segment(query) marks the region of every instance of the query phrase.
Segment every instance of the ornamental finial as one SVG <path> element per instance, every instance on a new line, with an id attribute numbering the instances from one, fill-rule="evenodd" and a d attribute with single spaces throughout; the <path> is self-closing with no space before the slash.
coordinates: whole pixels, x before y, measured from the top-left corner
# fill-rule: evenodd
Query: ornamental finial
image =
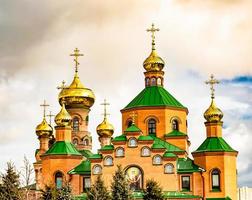
<path id="1" fill-rule="evenodd" d="M 43 107 L 43 116 L 45 119 L 46 113 L 46 107 L 49 107 L 49 104 L 46 103 L 46 100 L 44 100 L 43 104 L 39 105 L 42 107 Z"/>
<path id="2" fill-rule="evenodd" d="M 152 42 L 152 50 L 155 50 L 155 32 L 161 30 L 159 28 L 155 28 L 155 26 L 153 22 L 152 25 L 150 29 L 147 29 L 147 32 L 151 32 Z"/>
<path id="3" fill-rule="evenodd" d="M 49 121 L 50 125 L 52 125 L 52 121 L 51 121 L 53 116 L 56 116 L 52 114 L 52 111 L 49 111 L 49 114 L 45 116 L 49 117 Z"/>
<path id="4" fill-rule="evenodd" d="M 219 80 L 215 79 L 213 74 L 211 74 L 210 79 L 211 80 L 205 81 L 206 84 L 210 84 L 211 96 L 212 99 L 216 98 L 215 97 L 215 93 L 214 95 L 215 89 L 214 88 L 214 84 L 218 84 L 221 82 Z"/>
<path id="5" fill-rule="evenodd" d="M 78 53 L 80 52 L 78 48 L 75 48 L 74 53 L 72 54 L 70 54 L 70 56 L 74 56 L 75 58 L 74 57 L 75 67 L 75 73 L 79 72 L 78 71 L 78 64 L 79 66 L 78 58 L 79 56 L 83 56 L 83 54 Z"/>
<path id="6" fill-rule="evenodd" d="M 100 104 L 104 106 L 104 111 L 103 116 L 104 114 L 104 119 L 105 119 L 108 117 L 106 116 L 110 114 L 108 113 L 107 112 L 107 106 L 110 105 L 107 101 L 105 98 L 103 103 Z"/>

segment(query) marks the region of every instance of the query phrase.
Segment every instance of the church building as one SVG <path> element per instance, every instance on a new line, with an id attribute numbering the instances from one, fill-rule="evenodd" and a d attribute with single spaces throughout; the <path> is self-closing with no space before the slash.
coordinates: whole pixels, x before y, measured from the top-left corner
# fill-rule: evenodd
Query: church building
<path id="1" fill-rule="evenodd" d="M 205 139 L 199 147 L 192 152 L 192 158 L 189 153 L 190 142 L 187 130 L 187 121 L 188 109 L 164 88 L 165 74 L 163 70 L 165 63 L 156 51 L 155 38 L 155 32 L 160 30 L 153 26 L 146 31 L 151 32 L 152 40 L 151 54 L 143 61 L 144 75 L 144 88 L 136 97 L 132 97 L 132 101 L 121 109 L 122 119 L 122 133 L 114 136 L 114 129 L 107 116 L 107 107 L 108 103 L 104 100 L 104 119 L 96 128 L 99 139 L 100 147 L 96 153 L 92 152 L 92 134 L 88 131 L 89 121 L 89 113 L 95 101 L 95 96 L 92 90 L 83 85 L 78 74 L 78 57 L 83 55 L 76 48 L 73 54 L 75 63 L 75 72 L 72 83 L 68 86 L 64 81 L 59 88 L 60 92 L 58 98 L 61 109 L 54 119 L 56 124 L 54 128 L 47 122 L 45 108 L 49 105 L 45 102 L 40 106 L 44 106 L 44 115 L 41 123 L 36 128 L 36 132 L 39 142 L 39 147 L 35 152 L 36 161 L 34 165 L 36 176 L 36 190 L 43 190 L 48 185 L 53 185 L 60 189 L 67 182 L 71 184 L 73 195 L 82 196 L 92 186 L 98 175 L 102 176 L 106 186 L 110 188 L 112 177 L 118 165 L 122 166 L 131 189 L 136 199 L 142 199 L 142 190 L 146 185 L 146 180 L 152 179 L 158 182 L 162 188 L 166 199 L 229 199 L 236 200 L 237 181 L 236 160 L 238 152 L 231 147 L 222 137 L 223 113 L 215 104 L 214 85 L 219 82 L 212 76 L 206 83 L 211 85 L 211 103 L 204 113 L 205 123 Z"/>

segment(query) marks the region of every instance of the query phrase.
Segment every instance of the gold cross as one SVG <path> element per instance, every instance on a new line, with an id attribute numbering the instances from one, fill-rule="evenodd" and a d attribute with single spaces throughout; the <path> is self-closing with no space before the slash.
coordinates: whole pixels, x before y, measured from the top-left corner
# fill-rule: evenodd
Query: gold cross
<path id="1" fill-rule="evenodd" d="M 51 112 L 50 110 L 48 115 L 45 115 L 49 117 L 50 126 L 51 124 L 51 120 L 53 116 L 56 116 L 52 114 L 52 110 Z"/>
<path id="2" fill-rule="evenodd" d="M 62 89 L 66 88 L 65 82 L 66 83 L 63 79 L 61 86 L 58 86 L 57 89 Z"/>
<path id="3" fill-rule="evenodd" d="M 214 75 L 213 74 L 210 76 L 210 80 L 204 82 L 207 84 L 210 84 L 211 96 L 212 100 L 215 96 L 214 95 L 215 89 L 214 88 L 214 84 L 219 84 L 220 82 L 216 79 L 214 79 Z"/>
<path id="4" fill-rule="evenodd" d="M 152 25 L 150 29 L 147 29 L 147 32 L 151 32 L 152 42 L 152 50 L 155 50 L 155 32 L 161 30 L 159 28 L 155 28 L 154 25 L 154 23 L 152 23 Z"/>
<path id="5" fill-rule="evenodd" d="M 104 114 L 103 112 L 104 118 L 108 117 L 106 116 L 110 114 L 107 113 L 107 106 L 110 105 L 106 100 L 105 98 L 103 103 L 100 104 L 104 106 Z"/>
<path id="6" fill-rule="evenodd" d="M 77 74 L 78 70 L 78 64 L 79 66 L 78 58 L 79 56 L 83 56 L 83 54 L 78 53 L 80 52 L 78 48 L 75 48 L 74 53 L 72 54 L 70 54 L 70 56 L 74 56 L 75 58 L 74 57 L 75 67 L 75 71 Z"/>
<path id="7" fill-rule="evenodd" d="M 46 100 L 44 100 L 43 104 L 42 104 L 39 106 L 44 107 L 43 110 L 43 116 L 45 119 L 46 111 L 46 107 L 49 107 L 49 104 L 46 104 Z"/>
<path id="8" fill-rule="evenodd" d="M 132 118 L 132 124 L 135 124 L 135 120 L 137 116 L 137 115 L 134 110 L 131 115 L 130 113 L 130 117 Z"/>

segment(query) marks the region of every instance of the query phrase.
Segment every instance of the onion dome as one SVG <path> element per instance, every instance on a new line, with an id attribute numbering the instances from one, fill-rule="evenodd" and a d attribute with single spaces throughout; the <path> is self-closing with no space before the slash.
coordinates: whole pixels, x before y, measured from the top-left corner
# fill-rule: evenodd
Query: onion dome
<path id="1" fill-rule="evenodd" d="M 216 105 L 214 101 L 214 99 L 212 99 L 211 103 L 208 109 L 205 111 L 204 116 L 204 117 L 207 121 L 208 122 L 221 122 L 221 120 L 223 117 L 223 113 Z"/>
<path id="2" fill-rule="evenodd" d="M 52 135 L 53 130 L 52 128 L 47 122 L 45 118 L 46 117 L 44 117 L 42 122 L 38 125 L 37 124 L 36 131 L 37 136 L 48 135 L 48 136 Z"/>
<path id="3" fill-rule="evenodd" d="M 55 122 L 57 125 L 58 126 L 70 126 L 71 124 L 72 118 L 70 114 L 69 114 L 65 108 L 65 105 L 63 101 L 61 110 L 55 117 Z"/>
<path id="4" fill-rule="evenodd" d="M 112 124 L 108 122 L 107 118 L 105 117 L 102 123 L 98 125 L 96 129 L 97 133 L 100 137 L 110 137 L 112 136 L 114 132 L 114 128 Z"/>

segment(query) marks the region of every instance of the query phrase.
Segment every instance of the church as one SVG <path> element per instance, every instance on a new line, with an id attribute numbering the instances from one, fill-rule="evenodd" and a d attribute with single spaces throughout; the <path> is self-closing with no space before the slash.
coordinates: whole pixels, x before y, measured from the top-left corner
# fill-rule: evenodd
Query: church
<path id="1" fill-rule="evenodd" d="M 187 121 L 188 109 L 164 88 L 165 75 L 163 70 L 165 63 L 157 53 L 155 41 L 155 32 L 160 30 L 152 26 L 147 30 L 152 35 L 152 46 L 150 55 L 143 61 L 144 75 L 144 87 L 142 91 L 121 109 L 122 119 L 121 123 L 122 133 L 113 137 L 114 129 L 108 118 L 106 107 L 108 103 L 104 100 L 104 119 L 96 128 L 99 139 L 100 147 L 96 153 L 92 152 L 92 135 L 89 131 L 89 113 L 95 101 L 95 95 L 91 89 L 84 87 L 78 74 L 78 57 L 82 55 L 76 47 L 73 54 L 75 66 L 75 72 L 72 83 L 68 86 L 64 81 L 60 87 L 58 98 L 61 109 L 54 119 L 56 124 L 54 128 L 47 122 L 45 109 L 48 105 L 44 102 L 41 106 L 45 107 L 42 121 L 36 128 L 36 132 L 39 142 L 39 146 L 35 153 L 36 161 L 34 165 L 36 181 L 36 190 L 44 190 L 46 185 L 53 185 L 60 189 L 65 182 L 70 182 L 74 196 L 84 197 L 86 192 L 100 174 L 106 185 L 109 189 L 112 179 L 112 175 L 117 170 L 117 166 L 121 165 L 124 171 L 130 187 L 136 199 L 142 199 L 142 190 L 146 184 L 146 180 L 153 179 L 159 183 L 163 190 L 166 199 L 229 199 L 236 200 L 237 181 L 236 160 L 238 152 L 231 147 L 222 136 L 223 114 L 215 102 L 214 85 L 220 82 L 212 75 L 206 83 L 211 86 L 211 95 L 210 104 L 203 115 L 205 119 L 205 139 L 199 147 L 191 152 L 192 157 L 189 156 L 190 139 L 187 130 Z"/>

